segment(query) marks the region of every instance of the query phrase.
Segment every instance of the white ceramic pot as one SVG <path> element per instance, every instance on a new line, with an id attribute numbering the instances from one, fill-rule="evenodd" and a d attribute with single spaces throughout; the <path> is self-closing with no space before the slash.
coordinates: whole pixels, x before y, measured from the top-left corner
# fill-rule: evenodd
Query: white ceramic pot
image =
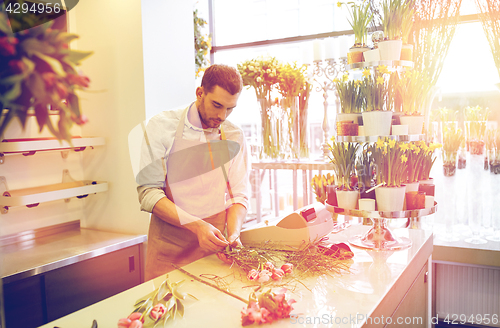
<path id="1" fill-rule="evenodd" d="M 406 189 L 405 193 L 415 191 L 413 192 L 418 192 L 419 186 L 419 181 L 415 181 L 417 182 L 409 182 L 405 183 Z"/>
<path id="2" fill-rule="evenodd" d="M 394 135 L 408 135 L 408 125 L 392 125 L 391 134 Z"/>
<path id="3" fill-rule="evenodd" d="M 422 115 L 415 115 L 417 116 L 409 115 L 402 115 L 404 116 L 400 116 L 400 121 L 402 125 L 408 125 L 408 134 L 413 135 L 423 134 L 424 120 L 424 116 Z"/>
<path id="4" fill-rule="evenodd" d="M 402 40 L 385 40 L 378 43 L 378 46 L 380 54 L 380 60 L 389 60 L 391 61 L 400 60 L 401 54 L 402 44 Z"/>
<path id="5" fill-rule="evenodd" d="M 362 114 L 364 130 L 364 136 L 386 136 L 390 135 L 391 129 L 392 116 L 393 112 L 391 111 L 370 111 L 364 112 Z"/>
<path id="6" fill-rule="evenodd" d="M 341 114 L 337 114 L 336 121 L 336 122 L 347 121 L 352 121 L 353 123 L 360 124 L 361 118 L 361 113 L 339 113 Z"/>
<path id="7" fill-rule="evenodd" d="M 404 185 L 400 187 L 380 187 L 375 189 L 376 196 L 377 210 L 380 211 L 401 211 L 403 210 L 406 188 Z"/>
<path id="8" fill-rule="evenodd" d="M 366 52 L 363 52 L 364 61 L 367 62 L 375 62 L 380 61 L 380 56 L 379 49 L 377 48 L 374 49 L 365 51 Z"/>
<path id="9" fill-rule="evenodd" d="M 356 207 L 358 203 L 359 193 L 357 190 L 350 191 L 342 190 L 338 190 L 337 188 L 336 192 L 337 200 L 338 207 L 345 209 L 356 209 Z"/>

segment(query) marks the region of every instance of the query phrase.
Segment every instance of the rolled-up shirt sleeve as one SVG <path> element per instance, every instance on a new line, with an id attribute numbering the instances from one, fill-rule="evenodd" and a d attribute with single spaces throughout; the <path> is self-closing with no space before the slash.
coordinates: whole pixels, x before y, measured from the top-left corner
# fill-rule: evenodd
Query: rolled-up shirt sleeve
<path id="1" fill-rule="evenodd" d="M 249 209 L 249 179 L 250 165 L 249 154 L 243 131 L 235 126 L 231 124 L 231 128 L 236 129 L 232 131 L 228 131 L 227 138 L 238 142 L 240 149 L 238 153 L 230 162 L 230 166 L 228 174 L 229 183 L 233 199 L 227 189 L 225 207 L 228 208 L 235 203 L 242 204 L 245 208 Z"/>
<path id="2" fill-rule="evenodd" d="M 170 118 L 174 113 L 164 112 L 157 115 L 151 119 L 143 130 L 143 137 L 140 156 L 140 170 L 136 177 L 138 196 L 141 210 L 151 213 L 156 203 L 161 199 L 166 196 L 164 192 L 166 169 L 166 158 L 172 146 L 173 140 L 173 135 L 171 132 L 172 119 Z"/>

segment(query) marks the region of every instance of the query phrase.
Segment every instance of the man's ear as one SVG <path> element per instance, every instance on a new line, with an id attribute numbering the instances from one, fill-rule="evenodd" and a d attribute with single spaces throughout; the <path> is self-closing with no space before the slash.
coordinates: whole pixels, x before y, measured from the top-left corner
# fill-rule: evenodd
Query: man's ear
<path id="1" fill-rule="evenodd" d="M 199 86 L 201 87 L 197 87 L 196 92 L 196 97 L 197 99 L 201 99 L 202 95 L 203 95 L 204 91 L 203 87 Z"/>

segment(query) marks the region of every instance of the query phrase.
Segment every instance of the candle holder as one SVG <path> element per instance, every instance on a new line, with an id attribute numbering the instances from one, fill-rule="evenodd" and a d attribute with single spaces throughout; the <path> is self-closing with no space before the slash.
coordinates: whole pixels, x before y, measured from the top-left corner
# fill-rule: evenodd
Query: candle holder
<path id="1" fill-rule="evenodd" d="M 324 138 L 322 147 L 323 153 L 322 159 L 326 161 L 328 160 L 329 149 L 328 144 L 328 133 L 330 128 L 329 124 L 327 111 L 328 107 L 328 91 L 334 90 L 334 80 L 339 77 L 341 73 L 346 72 L 347 58 L 341 58 L 337 60 L 333 59 L 319 60 L 314 60 L 312 67 L 312 71 L 313 81 L 317 84 L 316 91 L 323 92 L 324 103 L 323 101 L 324 109 L 324 116 L 322 126 L 323 134 Z M 338 97 L 335 97 L 337 108 L 339 105 Z"/>

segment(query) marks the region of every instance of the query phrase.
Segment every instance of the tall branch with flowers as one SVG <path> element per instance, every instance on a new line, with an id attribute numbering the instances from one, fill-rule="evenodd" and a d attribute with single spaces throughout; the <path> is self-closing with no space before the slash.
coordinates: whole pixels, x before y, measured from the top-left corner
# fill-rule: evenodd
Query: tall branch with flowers
<path id="1" fill-rule="evenodd" d="M 80 125 L 86 123 L 87 118 L 81 113 L 77 91 L 87 88 L 90 82 L 89 78 L 81 74 L 77 66 L 93 52 L 68 49 L 68 43 L 79 37 L 75 34 L 71 34 L 52 28 L 54 21 L 49 22 L 14 34 L 11 29 L 8 17 L 5 13 L 0 12 L 0 108 L 4 113 L 0 119 L 0 139 L 13 118 L 17 117 L 24 128 L 28 115 L 28 110 L 33 109 L 36 117 L 40 133 L 46 125 L 53 135 L 59 139 L 71 141 L 70 129 L 73 123 Z M 34 15 L 29 13 L 13 14 L 12 25 L 20 24 L 24 21 L 37 19 Z M 59 112 L 59 121 L 55 127 L 49 117 L 50 111 Z"/>

